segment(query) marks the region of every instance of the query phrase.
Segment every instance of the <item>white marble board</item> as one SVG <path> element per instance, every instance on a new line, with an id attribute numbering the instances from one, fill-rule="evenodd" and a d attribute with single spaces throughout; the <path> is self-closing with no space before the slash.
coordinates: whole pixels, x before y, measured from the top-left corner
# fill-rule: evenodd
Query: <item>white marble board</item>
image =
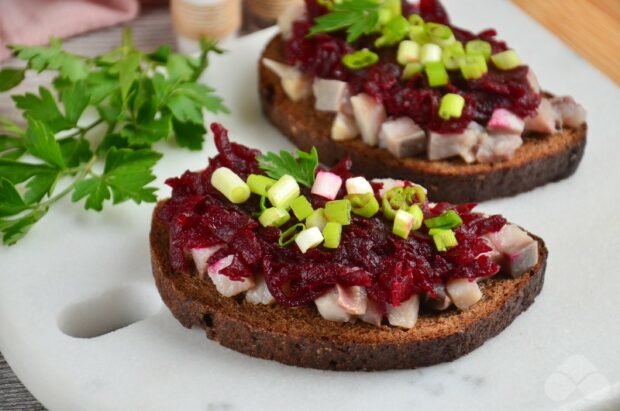
<path id="1" fill-rule="evenodd" d="M 101 214 L 80 212 L 76 204 L 60 203 L 18 246 L 0 248 L 0 349 L 21 380 L 42 403 L 53 410 L 182 410 L 369 409 L 445 409 L 508 410 L 577 409 L 620 410 L 620 269 L 620 216 L 617 206 L 620 202 L 620 89 L 507 0 L 445 1 L 455 24 L 479 30 L 493 25 L 536 71 L 544 87 L 560 94 L 572 94 L 589 109 L 589 142 L 582 165 L 574 177 L 519 196 L 482 204 L 482 210 L 503 213 L 508 219 L 521 224 L 546 239 L 550 252 L 546 284 L 534 305 L 501 334 L 467 356 L 452 362 L 418 370 L 368 373 L 326 372 L 290 367 L 241 355 L 207 340 L 201 330 L 186 330 L 178 324 L 160 301 L 151 276 L 147 238 L 152 205 L 111 207 Z M 266 150 L 293 147 L 263 119 L 258 106 L 256 79 L 257 56 L 274 31 L 268 30 L 227 44 L 228 54 L 214 60 L 206 79 L 226 100 L 234 114 L 217 118 L 228 127 L 234 140 Z M 156 169 L 161 198 L 170 193 L 163 183 L 165 177 L 206 166 L 206 157 L 215 152 L 211 139 L 201 154 L 166 146 L 160 147 L 167 155 Z M 91 336 L 130 322 L 128 326 L 95 338 L 76 338 L 67 334 Z"/>

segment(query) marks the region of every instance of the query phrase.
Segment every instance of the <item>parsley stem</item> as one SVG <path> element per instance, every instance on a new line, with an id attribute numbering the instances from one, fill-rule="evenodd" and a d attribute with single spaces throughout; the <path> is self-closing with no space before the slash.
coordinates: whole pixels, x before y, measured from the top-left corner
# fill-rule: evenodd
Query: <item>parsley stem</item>
<path id="1" fill-rule="evenodd" d="M 100 118 L 85 127 L 80 127 L 76 130 L 63 138 L 64 139 L 69 139 L 75 137 L 80 136 L 80 138 L 83 138 L 85 134 L 104 121 L 102 118 Z"/>
<path id="2" fill-rule="evenodd" d="M 81 180 L 91 173 L 92 168 L 98 159 L 96 155 L 94 155 L 84 167 L 80 167 L 80 173 L 74 178 L 73 182 L 64 189 L 61 192 L 45 201 L 32 205 L 31 208 L 33 212 L 41 210 L 46 208 L 55 203 L 70 193 Z"/>

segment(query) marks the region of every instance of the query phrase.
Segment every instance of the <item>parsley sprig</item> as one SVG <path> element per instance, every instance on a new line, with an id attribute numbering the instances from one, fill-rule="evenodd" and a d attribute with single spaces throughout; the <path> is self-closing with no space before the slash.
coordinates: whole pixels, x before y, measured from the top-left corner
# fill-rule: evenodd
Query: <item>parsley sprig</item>
<path id="1" fill-rule="evenodd" d="M 23 237 L 34 224 L 43 218 L 53 204 L 70 195 L 73 202 L 84 201 L 84 208 L 100 211 L 107 201 L 116 204 L 130 200 L 136 203 L 156 201 L 155 188 L 148 185 L 155 179 L 152 168 L 163 155 L 152 149 L 154 143 L 174 136 L 178 145 L 193 150 L 201 149 L 206 131 L 203 118 L 204 109 L 214 113 L 229 111 L 213 89 L 197 81 L 208 65 L 209 53 L 222 53 L 214 43 L 203 41 L 200 57 L 190 57 L 174 53 L 165 45 L 151 53 L 144 53 L 133 46 L 131 33 L 126 31 L 120 48 L 93 58 L 74 55 L 63 50 L 60 41 L 55 39 L 46 47 L 12 46 L 15 55 L 28 63 L 26 68 L 5 68 L 0 71 L 0 92 L 9 90 L 20 84 L 28 70 L 39 72 L 46 70 L 57 73 L 51 87 L 40 87 L 38 92 L 11 96 L 24 118 L 23 126 L 0 116 L 0 233 L 5 244 L 13 244 Z"/>
<path id="2" fill-rule="evenodd" d="M 301 150 L 297 150 L 297 159 L 291 153 L 285 150 L 281 150 L 279 155 L 272 152 L 268 152 L 257 157 L 260 168 L 271 178 L 278 179 L 287 174 L 293 177 L 299 183 L 307 187 L 311 188 L 314 182 L 316 170 L 318 166 L 318 152 L 314 146 L 309 153 L 305 152 Z"/>
<path id="3" fill-rule="evenodd" d="M 347 35 L 347 42 L 352 43 L 363 35 L 367 35 L 376 31 L 379 22 L 381 10 L 386 8 L 382 1 L 372 0 L 343 0 L 345 1 L 331 3 L 329 12 L 315 19 L 315 24 L 310 30 L 309 35 L 326 32 L 331 32 L 346 29 Z"/>

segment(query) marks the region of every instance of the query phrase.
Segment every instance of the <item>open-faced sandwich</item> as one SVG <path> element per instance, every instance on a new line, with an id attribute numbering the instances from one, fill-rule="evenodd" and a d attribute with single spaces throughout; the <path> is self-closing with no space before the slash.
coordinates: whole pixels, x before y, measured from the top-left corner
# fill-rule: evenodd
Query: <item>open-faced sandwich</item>
<path id="1" fill-rule="evenodd" d="M 263 111 L 272 123 L 303 150 L 316 147 L 323 162 L 331 165 L 347 154 L 353 159 L 353 170 L 369 177 L 389 177 L 415 181 L 427 187 L 433 199 L 453 202 L 478 201 L 516 194 L 571 175 L 577 168 L 586 147 L 586 112 L 572 97 L 559 97 L 541 90 L 533 72 L 506 43 L 497 39 L 495 31 L 490 29 L 476 34 L 452 25 L 439 0 L 421 0 L 418 6 L 399 0 L 306 0 L 298 2 L 279 19 L 280 33 L 269 42 L 259 63 L 259 91 Z"/>
<path id="2" fill-rule="evenodd" d="M 350 160 L 345 159 L 330 169 L 319 165 L 317 151 L 299 152 L 297 159 L 287 152 L 265 154 L 229 141 L 224 127 L 214 123 L 212 129 L 219 154 L 210 160 L 207 169 L 167 180 L 173 190 L 171 198 L 159 203 L 153 215 L 150 239 L 153 271 L 161 296 L 176 318 L 186 327 L 198 326 L 205 329 L 208 337 L 239 352 L 292 365 L 335 370 L 375 370 L 420 367 L 451 360 L 468 353 L 507 327 L 519 313 L 528 307 L 542 288 L 547 255 L 544 241 L 497 215 L 487 215 L 474 211 L 475 204 L 431 203 L 424 188 L 412 181 L 388 179 L 368 179 L 352 173 Z"/>

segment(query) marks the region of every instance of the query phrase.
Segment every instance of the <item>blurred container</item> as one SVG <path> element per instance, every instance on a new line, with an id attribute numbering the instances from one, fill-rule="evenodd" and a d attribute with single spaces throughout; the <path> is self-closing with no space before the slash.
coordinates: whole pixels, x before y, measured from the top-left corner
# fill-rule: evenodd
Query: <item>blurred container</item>
<path id="1" fill-rule="evenodd" d="M 242 0 L 170 0 L 172 23 L 177 36 L 178 47 L 181 52 L 188 53 L 199 51 L 199 39 L 203 36 L 221 41 L 236 36 L 241 26 L 242 16 Z"/>
<path id="2" fill-rule="evenodd" d="M 264 28 L 275 24 L 279 15 L 283 12 L 293 3 L 300 0 L 243 0 L 243 11 L 244 17 L 243 26 L 244 30 L 249 32 Z"/>

